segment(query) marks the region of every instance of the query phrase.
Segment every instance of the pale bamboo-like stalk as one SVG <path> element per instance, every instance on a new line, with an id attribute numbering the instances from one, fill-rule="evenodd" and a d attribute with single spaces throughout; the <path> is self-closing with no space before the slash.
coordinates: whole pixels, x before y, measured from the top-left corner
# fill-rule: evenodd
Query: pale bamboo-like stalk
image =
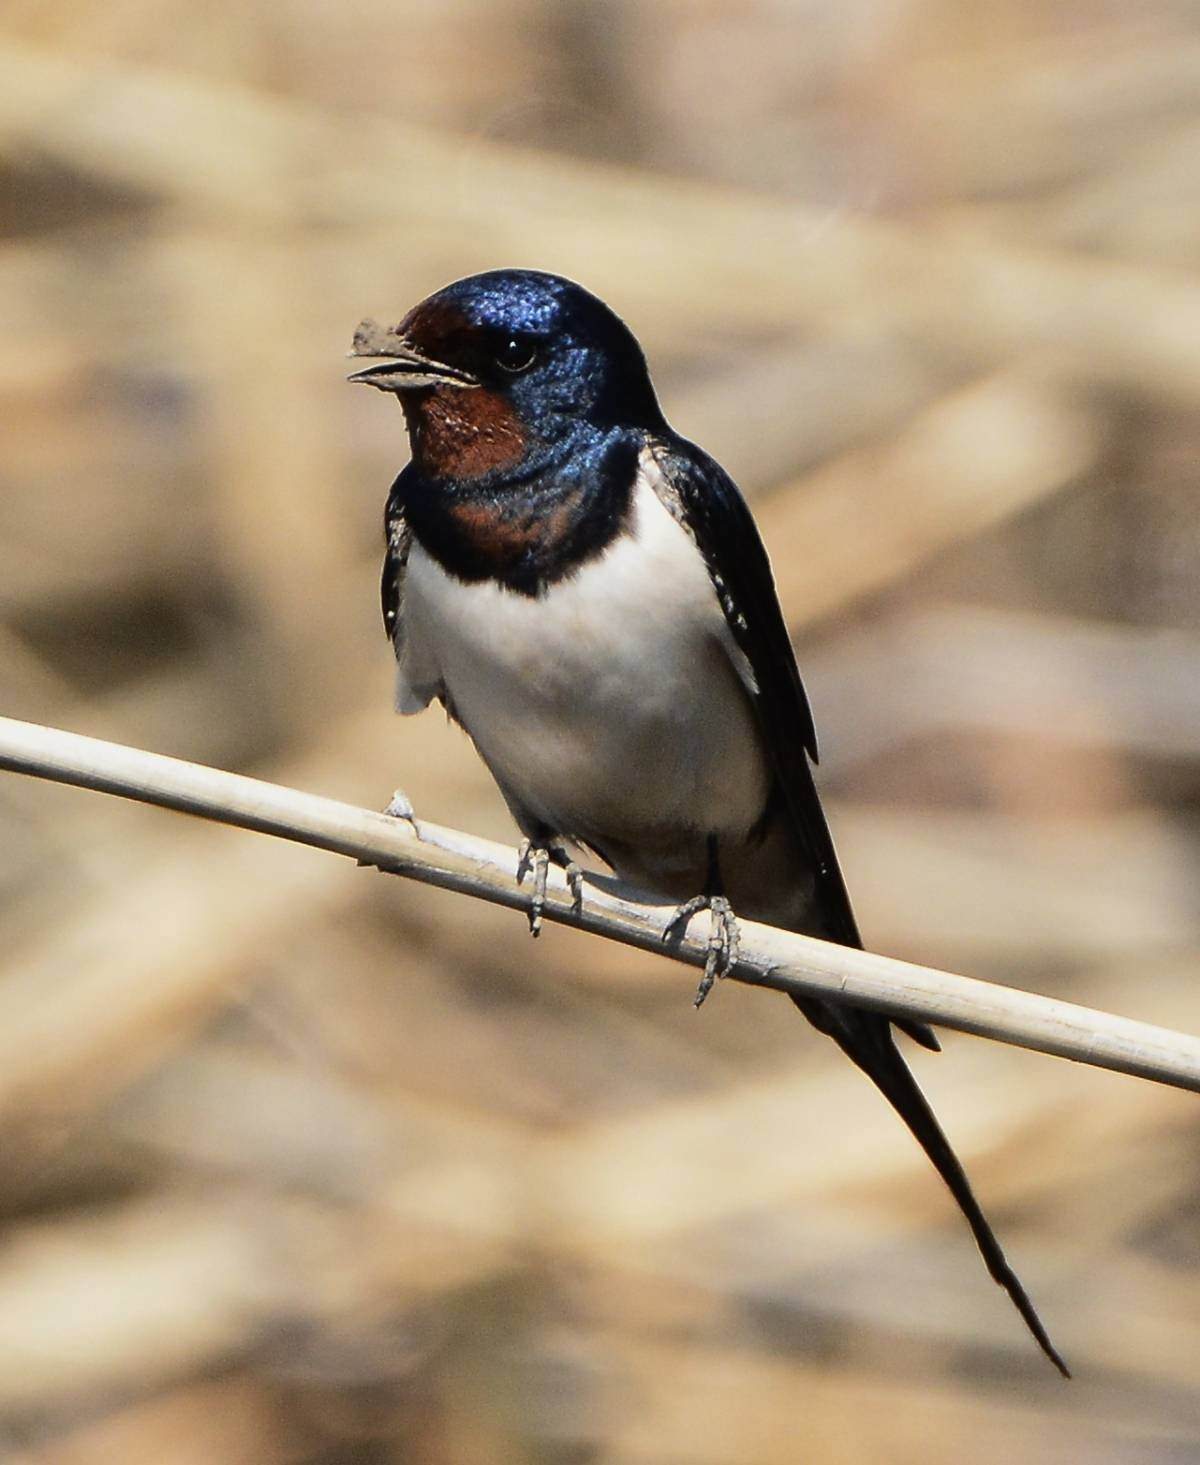
<path id="1" fill-rule="evenodd" d="M 410 822 L 275 784 L 35 724 L 0 718 L 0 767 L 55 781 L 111 793 L 339 853 L 383 870 L 515 908 L 526 909 L 530 895 L 516 881 L 516 852 L 509 847 L 419 820 Z M 732 979 L 795 994 L 837 999 L 1200 1092 L 1200 1039 L 1066 1002 L 845 947 L 743 919 L 739 957 Z M 544 917 L 644 949 L 661 951 L 695 967 L 705 964 L 707 919 L 697 916 L 683 939 L 663 944 L 673 908 L 604 876 L 588 875 L 582 909 L 576 912 L 560 872 L 551 871 Z"/>

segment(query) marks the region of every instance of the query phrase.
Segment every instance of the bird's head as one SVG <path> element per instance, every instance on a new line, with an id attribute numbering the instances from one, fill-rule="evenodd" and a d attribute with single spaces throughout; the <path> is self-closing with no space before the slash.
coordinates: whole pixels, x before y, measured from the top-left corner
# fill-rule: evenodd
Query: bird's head
<path id="1" fill-rule="evenodd" d="M 404 408 L 416 466 L 429 479 L 475 482 L 547 466 L 586 437 L 616 427 L 660 428 L 662 419 L 642 351 L 626 325 L 599 299 L 563 277 L 527 270 L 499 270 L 464 278 L 433 294 L 410 311 L 398 325 L 386 329 L 365 321 L 356 332 L 352 354 L 376 361 L 349 378 L 398 395 Z"/>

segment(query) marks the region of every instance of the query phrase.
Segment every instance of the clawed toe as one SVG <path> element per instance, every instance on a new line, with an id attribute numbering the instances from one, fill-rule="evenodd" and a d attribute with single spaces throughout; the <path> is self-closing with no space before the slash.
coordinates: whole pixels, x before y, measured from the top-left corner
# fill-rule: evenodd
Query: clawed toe
<path id="1" fill-rule="evenodd" d="M 528 914 L 530 933 L 535 938 L 540 934 L 546 898 L 548 870 L 552 860 L 563 869 L 576 914 L 581 911 L 583 898 L 583 871 L 569 856 L 561 842 L 543 846 L 533 844 L 531 839 L 525 838 L 519 849 L 516 876 L 518 885 L 523 884 L 526 877 L 532 872 L 533 879 Z"/>
<path id="2" fill-rule="evenodd" d="M 699 895 L 678 906 L 663 931 L 662 940 L 666 943 L 682 938 L 692 917 L 702 911 L 711 908 L 711 901 L 708 896 Z"/>
<path id="3" fill-rule="evenodd" d="M 568 859 L 563 868 L 567 884 L 572 897 L 574 911 L 577 915 L 582 911 L 583 897 L 583 873 L 580 867 L 573 861 Z"/>
<path id="4" fill-rule="evenodd" d="M 545 900 L 549 862 L 549 851 L 544 847 L 535 845 L 527 838 L 522 842 L 519 852 L 516 876 L 518 885 L 522 885 L 527 875 L 532 872 L 533 879 L 528 917 L 530 935 L 536 938 L 540 933 Z"/>
<path id="5" fill-rule="evenodd" d="M 740 934 L 737 919 L 727 898 L 722 895 L 699 895 L 682 904 L 675 912 L 663 933 L 664 942 L 683 936 L 689 920 L 705 908 L 710 912 L 710 925 L 704 970 L 694 1001 L 696 1008 L 702 1005 L 717 980 L 724 977 L 737 965 L 740 947 Z"/>

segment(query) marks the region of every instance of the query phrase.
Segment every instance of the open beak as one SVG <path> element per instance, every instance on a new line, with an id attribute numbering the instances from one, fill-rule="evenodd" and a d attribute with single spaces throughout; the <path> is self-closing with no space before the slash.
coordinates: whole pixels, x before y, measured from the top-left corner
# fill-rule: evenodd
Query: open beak
<path id="1" fill-rule="evenodd" d="M 365 319 L 356 330 L 350 357 L 375 358 L 378 363 L 350 375 L 347 379 L 353 383 L 364 383 L 389 392 L 444 385 L 474 387 L 479 385 L 477 378 L 458 368 L 437 361 L 422 354 L 394 328 L 382 328 L 373 321 Z"/>

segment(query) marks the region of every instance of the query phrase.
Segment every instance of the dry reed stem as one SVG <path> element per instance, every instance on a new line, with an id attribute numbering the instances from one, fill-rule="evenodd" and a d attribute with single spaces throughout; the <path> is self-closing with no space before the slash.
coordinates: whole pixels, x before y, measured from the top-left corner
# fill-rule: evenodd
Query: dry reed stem
<path id="1" fill-rule="evenodd" d="M 35 724 L 0 718 L 0 766 L 56 781 L 116 794 L 347 855 L 384 870 L 518 909 L 528 898 L 515 882 L 516 858 L 513 849 L 421 821 L 416 827 L 385 815 L 269 783 Z M 1200 1039 L 1065 1002 L 911 964 L 743 920 L 740 958 L 732 976 L 746 983 L 800 994 L 847 999 L 869 1008 L 918 1019 L 1200 1092 Z M 673 911 L 605 877 L 589 876 L 583 910 L 576 915 L 562 879 L 554 873 L 547 898 L 545 916 L 643 949 L 660 950 Z M 704 965 L 707 940 L 690 932 L 669 953 L 695 967 Z"/>

